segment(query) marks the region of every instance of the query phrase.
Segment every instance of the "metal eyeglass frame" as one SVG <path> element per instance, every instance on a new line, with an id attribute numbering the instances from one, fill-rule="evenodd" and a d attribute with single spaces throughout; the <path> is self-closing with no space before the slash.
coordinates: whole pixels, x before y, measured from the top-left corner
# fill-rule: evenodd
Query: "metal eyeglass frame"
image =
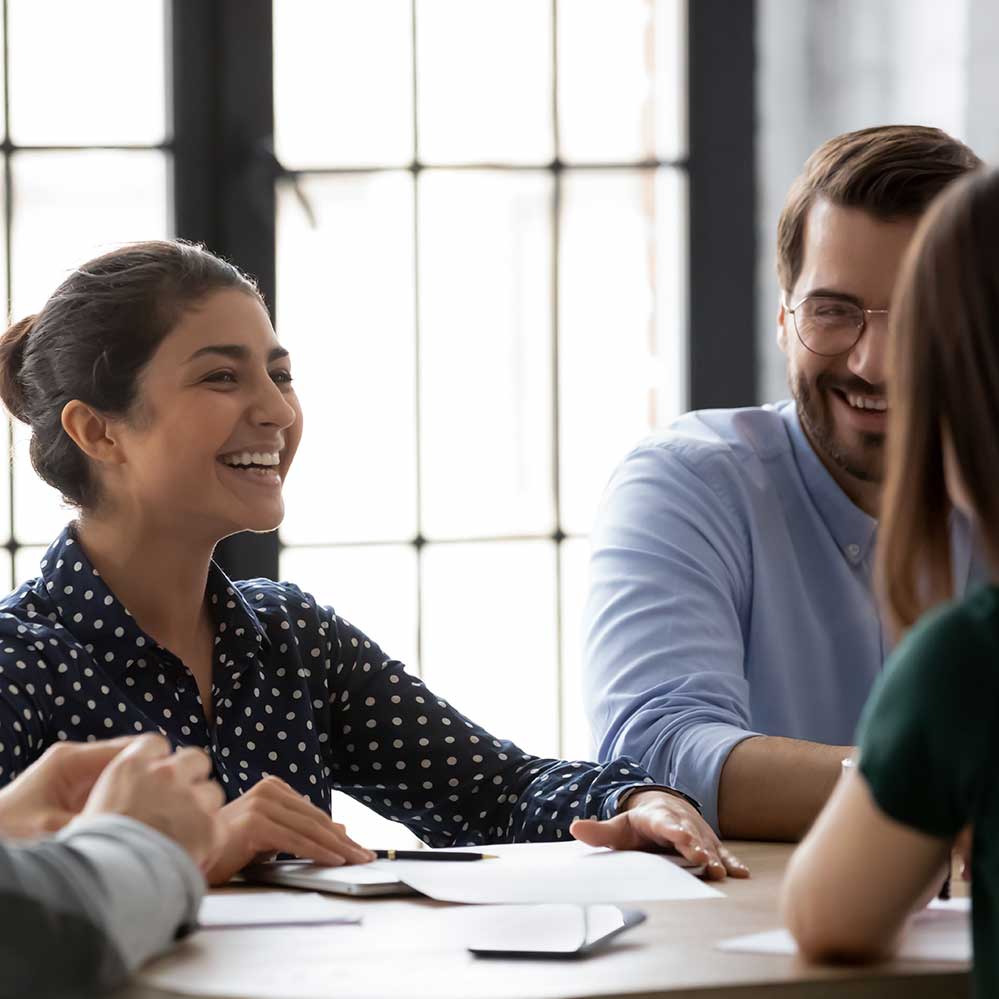
<path id="1" fill-rule="evenodd" d="M 867 326 L 867 316 L 872 315 L 888 315 L 890 310 L 886 308 L 882 309 L 873 309 L 861 307 L 854 302 L 847 302 L 861 311 L 863 318 L 857 330 L 856 337 L 848 347 L 832 353 L 826 353 L 817 350 L 806 342 L 798 328 L 796 313 L 803 303 L 814 297 L 824 298 L 829 296 L 817 295 L 806 295 L 792 307 L 783 302 L 785 310 L 792 316 L 792 320 L 798 340 L 805 348 L 814 354 L 825 357 L 834 357 L 851 352 L 863 335 Z"/>

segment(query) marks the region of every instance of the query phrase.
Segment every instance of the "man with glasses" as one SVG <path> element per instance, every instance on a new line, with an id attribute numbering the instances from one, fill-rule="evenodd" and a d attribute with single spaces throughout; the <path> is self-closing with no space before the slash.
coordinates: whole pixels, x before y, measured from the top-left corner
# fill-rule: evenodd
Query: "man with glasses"
<path id="1" fill-rule="evenodd" d="M 778 224 L 777 341 L 786 358 L 792 401 L 756 408 L 694 412 L 638 446 L 616 469 L 593 530 L 590 592 L 585 617 L 585 697 L 601 760 L 625 754 L 701 803 L 704 816 L 724 838 L 795 839 L 807 829 L 834 785 L 867 695 L 892 642 L 879 616 L 872 571 L 887 422 L 885 342 L 892 291 L 903 255 L 923 211 L 939 190 L 980 163 L 967 147 L 936 129 L 895 125 L 849 133 L 828 141 L 813 154 L 790 191 Z M 967 525 L 954 521 L 955 585 L 962 590 L 975 573 Z M 676 799 L 678 821 L 691 806 Z"/>

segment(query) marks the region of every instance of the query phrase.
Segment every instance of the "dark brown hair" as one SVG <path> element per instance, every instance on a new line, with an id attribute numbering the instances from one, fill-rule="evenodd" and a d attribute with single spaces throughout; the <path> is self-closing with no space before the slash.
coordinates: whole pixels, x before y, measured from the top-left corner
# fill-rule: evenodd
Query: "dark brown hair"
<path id="1" fill-rule="evenodd" d="M 859 208 L 882 220 L 918 217 L 941 190 L 958 177 L 982 164 L 967 146 L 936 128 L 898 125 L 875 127 L 847 133 L 828 140 L 809 157 L 801 174 L 791 186 L 778 222 L 777 237 L 777 272 L 782 290 L 790 293 L 798 279 L 802 263 L 805 226 L 809 210 L 818 198 L 825 198 L 838 206 Z"/>
<path id="2" fill-rule="evenodd" d="M 944 476 L 943 441 L 945 432 L 952 443 L 957 466 L 991 564 L 999 567 L 999 266 L 999 169 L 967 176 L 943 194 L 920 224 L 903 265 L 892 314 L 889 353 L 889 426 L 887 436 L 887 462 L 878 566 L 881 587 L 894 628 L 900 631 L 912 625 L 924 610 L 953 593 L 948 518 L 951 507 Z"/>
<path id="3" fill-rule="evenodd" d="M 199 246 L 181 241 L 149 241 L 126 245 L 83 264 L 61 283 L 37 315 L 29 316 L 12 325 L 0 338 L 0 397 L 13 416 L 32 427 L 30 455 L 35 471 L 70 503 L 88 510 L 97 504 L 98 490 L 88 459 L 65 432 L 60 421 L 63 408 L 69 401 L 80 400 L 105 415 L 121 418 L 129 414 L 136 400 L 139 376 L 162 341 L 186 313 L 215 291 L 235 288 L 260 298 L 255 284 L 235 267 Z"/>

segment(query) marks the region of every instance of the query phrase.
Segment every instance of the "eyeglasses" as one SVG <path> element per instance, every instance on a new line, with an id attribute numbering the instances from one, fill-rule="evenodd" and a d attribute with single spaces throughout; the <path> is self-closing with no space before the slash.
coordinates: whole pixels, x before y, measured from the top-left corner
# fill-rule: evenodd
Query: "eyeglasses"
<path id="1" fill-rule="evenodd" d="M 805 297 L 793 307 L 784 306 L 792 316 L 798 338 L 804 347 L 815 354 L 831 357 L 849 352 L 861 338 L 867 325 L 867 317 L 874 315 L 888 316 L 889 309 L 867 309 L 847 300 L 819 295 Z"/>

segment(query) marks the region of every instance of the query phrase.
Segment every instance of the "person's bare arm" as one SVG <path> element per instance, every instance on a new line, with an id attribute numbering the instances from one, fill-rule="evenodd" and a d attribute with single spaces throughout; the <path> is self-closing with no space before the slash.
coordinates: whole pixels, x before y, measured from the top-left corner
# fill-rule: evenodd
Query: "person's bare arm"
<path id="1" fill-rule="evenodd" d="M 834 746 L 780 737 L 756 736 L 738 743 L 731 751 L 721 772 L 718 799 L 719 829 L 723 839 L 798 841 L 803 836 L 817 816 L 834 788 L 840 773 L 842 759 L 852 754 L 852 747 Z"/>
<path id="2" fill-rule="evenodd" d="M 889 952 L 908 915 L 934 895 L 948 858 L 949 840 L 928 835 L 891 819 L 878 807 L 863 776 L 853 772 L 840 783 L 828 805 L 790 860 L 782 887 L 781 910 L 785 922 L 806 958 L 816 961 L 875 959 Z"/>

